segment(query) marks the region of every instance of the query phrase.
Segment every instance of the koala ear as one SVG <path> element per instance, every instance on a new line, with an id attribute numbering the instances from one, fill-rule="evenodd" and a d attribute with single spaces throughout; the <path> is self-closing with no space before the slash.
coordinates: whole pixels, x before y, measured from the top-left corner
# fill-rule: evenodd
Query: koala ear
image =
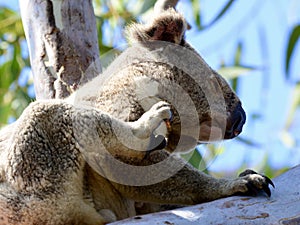
<path id="1" fill-rule="evenodd" d="M 187 24 L 183 16 L 172 8 L 164 11 L 158 15 L 152 20 L 145 24 L 133 24 L 127 28 L 126 32 L 129 43 L 134 42 L 139 41 L 137 42 L 150 41 L 165 41 L 180 44 L 187 28 Z"/>

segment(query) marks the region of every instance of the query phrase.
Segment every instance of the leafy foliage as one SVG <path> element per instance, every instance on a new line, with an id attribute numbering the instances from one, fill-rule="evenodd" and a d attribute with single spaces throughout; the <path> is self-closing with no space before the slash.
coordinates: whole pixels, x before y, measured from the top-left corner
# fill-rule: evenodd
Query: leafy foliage
<path id="1" fill-rule="evenodd" d="M 292 31 L 289 38 L 287 50 L 286 55 L 286 66 L 285 64 L 286 74 L 287 78 L 289 78 L 289 73 L 291 60 L 297 43 L 300 38 L 300 25 L 296 25 L 292 30 Z"/>
<path id="2" fill-rule="evenodd" d="M 28 79 L 24 82 L 20 81 L 21 74 L 30 66 L 28 55 L 23 53 L 27 51 L 25 44 L 25 38 L 20 17 L 18 13 L 6 8 L 0 8 L 0 116 L 0 126 L 7 124 L 8 120 L 12 120 L 19 117 L 19 116 L 32 99 L 28 94 L 28 90 L 32 85 L 32 81 Z"/>
<path id="3" fill-rule="evenodd" d="M 293 56 L 295 52 L 297 45 L 300 41 L 300 23 L 292 28 L 292 30 L 289 36 L 286 52 L 286 60 L 285 65 L 286 79 L 289 80 L 290 78 L 290 71 L 291 61 L 293 60 Z M 293 91 L 292 100 L 288 115 L 286 122 L 286 129 L 288 130 L 292 124 L 293 120 L 294 120 L 295 114 L 300 105 L 300 79 L 298 78 L 299 80 L 294 81 L 294 89 Z"/>
<path id="4" fill-rule="evenodd" d="M 0 93 L 0 127 L 17 118 L 28 104 L 34 99 L 32 79 L 30 77 L 30 64 L 25 41 L 25 37 L 19 13 L 3 6 L 0 10 Z M 101 54 L 102 64 L 104 68 L 123 50 L 126 42 L 122 32 L 124 27 L 129 23 L 138 19 L 143 19 L 142 15 L 147 16 L 155 3 L 155 0 L 143 1 L 122 0 L 118 1 L 93 0 L 97 22 L 99 49 Z M 200 1 L 196 0 L 189 0 L 193 5 L 194 17 L 199 29 L 205 29 L 208 25 L 202 26 L 200 22 L 201 13 L 200 6 Z M 225 67 L 220 70 L 225 74 L 230 74 L 236 77 L 241 73 L 247 71 L 249 68 L 237 67 Z M 233 1 L 229 1 L 220 12 L 208 26 L 212 25 L 220 19 L 230 7 Z M 227 77 L 230 79 L 233 77 Z"/>
<path id="5" fill-rule="evenodd" d="M 20 17 L 18 13 L 3 6 L 0 10 L 0 117 L 0 127 L 19 117 L 23 110 L 34 98 L 32 80 L 30 77 L 30 63 L 25 43 L 25 39 Z M 151 10 L 156 0 L 121 0 L 117 1 L 97 0 L 93 0 L 97 24 L 99 47 L 102 66 L 106 67 L 114 58 L 118 54 L 123 50 L 126 42 L 122 32 L 124 27 L 129 23 L 136 20 L 142 20 L 148 16 L 151 16 Z M 251 72 L 263 69 L 256 66 L 246 65 L 242 64 L 243 51 L 245 46 L 242 40 L 236 43 L 235 53 L 232 57 L 233 64 L 221 62 L 219 71 L 232 85 L 235 91 L 239 92 L 241 88 L 240 81 L 244 75 L 251 75 Z M 211 28 L 224 18 L 230 11 L 237 1 L 231 0 L 224 1 L 223 5 L 210 21 L 204 23 L 203 18 L 202 5 L 203 1 L 199 0 L 185 0 L 183 4 L 189 4 L 193 17 L 193 22 L 198 30 L 197 32 L 203 32 Z M 224 151 L 215 145 L 209 145 L 203 148 L 205 148 L 211 152 L 208 156 L 203 156 L 198 149 L 184 156 L 192 165 L 199 169 L 204 170 L 209 166 L 209 162 Z M 286 46 L 285 69 L 285 78 L 290 81 L 290 71 L 293 58 L 295 54 L 300 35 L 300 25 L 296 24 L 290 31 Z M 294 88 L 293 97 L 287 117 L 285 131 L 288 131 L 293 123 L 297 111 L 300 105 L 300 79 L 292 83 Z M 239 137 L 237 140 L 245 145 L 260 148 L 259 144 L 249 138 Z M 269 176 L 277 175 L 270 168 L 268 155 L 262 163 L 263 167 Z M 250 117 L 251 120 L 260 119 L 261 115 L 253 113 Z M 288 135 L 281 135 L 284 138 Z"/>

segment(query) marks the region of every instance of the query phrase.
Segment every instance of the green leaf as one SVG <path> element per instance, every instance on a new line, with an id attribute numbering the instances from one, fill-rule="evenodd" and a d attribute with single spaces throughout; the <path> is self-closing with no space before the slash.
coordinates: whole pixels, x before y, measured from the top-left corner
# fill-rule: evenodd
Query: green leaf
<path id="1" fill-rule="evenodd" d="M 234 58 L 234 61 L 235 65 L 240 65 L 241 59 L 243 48 L 243 43 L 240 41 L 239 41 L 237 46 Z"/>
<path id="2" fill-rule="evenodd" d="M 15 79 L 15 75 L 12 71 L 12 64 L 13 64 L 12 60 L 11 60 L 4 63 L 0 66 L 0 88 L 7 89 L 9 88 L 12 83 Z"/>
<path id="3" fill-rule="evenodd" d="M 128 7 L 128 10 L 132 12 L 135 15 L 133 16 L 138 16 L 142 14 L 147 12 L 150 9 L 152 9 L 156 1 L 157 0 L 149 0 L 145 1 L 139 1 L 135 2 L 134 7 L 133 7 L 129 9 Z"/>
<path id="4" fill-rule="evenodd" d="M 202 160 L 202 157 L 198 150 L 194 150 L 192 156 L 189 161 L 189 163 L 195 167 L 195 168 L 199 168 L 199 166 Z"/>
<path id="5" fill-rule="evenodd" d="M 206 25 L 203 26 L 202 29 L 205 29 L 211 26 L 219 20 L 229 9 L 233 4 L 234 2 L 238 2 L 237 1 L 231 0 L 229 0 L 225 6 L 223 8 L 211 22 Z"/>
<path id="6" fill-rule="evenodd" d="M 11 109 L 10 105 L 6 105 L 0 104 L 0 116 L 1 114 L 0 121 L 0 127 L 1 127 L 7 124 L 7 121 L 8 117 L 11 113 Z"/>
<path id="7" fill-rule="evenodd" d="M 294 88 L 291 96 L 292 96 L 290 109 L 289 110 L 287 118 L 285 125 L 285 129 L 288 130 L 290 127 L 294 119 L 296 111 L 300 104 L 300 83 L 298 83 Z"/>
<path id="8" fill-rule="evenodd" d="M 261 113 L 252 113 L 250 116 L 252 120 L 261 119 L 263 117 Z"/>
<path id="9" fill-rule="evenodd" d="M 24 36 L 24 33 L 20 15 L 16 12 L 10 9 L 6 8 L 0 7 L 0 34 L 1 36 L 6 33 L 10 33 L 17 36 Z"/>
<path id="10" fill-rule="evenodd" d="M 124 11 L 125 7 L 124 9 L 124 2 L 121 0 L 117 0 L 119 1 L 113 0 L 115 1 L 110 1 L 110 4 L 113 10 L 119 13 Z"/>
<path id="11" fill-rule="evenodd" d="M 241 59 L 243 48 L 243 44 L 240 40 L 237 45 L 236 51 L 234 57 L 234 66 L 241 66 L 240 61 L 241 63 Z M 231 78 L 231 85 L 234 91 L 237 93 L 238 91 L 239 77 L 233 77 L 235 78 Z"/>
<path id="12" fill-rule="evenodd" d="M 200 163 L 202 168 L 203 163 L 205 164 L 203 160 L 202 155 L 201 156 L 200 152 L 196 149 L 191 152 L 184 154 L 181 155 L 184 159 L 188 161 L 192 166 L 198 169 L 200 168 Z M 206 169 L 206 166 L 204 166 L 204 169 Z"/>
<path id="13" fill-rule="evenodd" d="M 157 0 L 146 0 L 148 1 L 143 1 L 143 5 L 139 13 L 142 14 L 149 10 L 149 9 L 153 7 L 156 1 Z"/>
<path id="14" fill-rule="evenodd" d="M 289 38 L 288 45 L 286 53 L 286 66 L 285 64 L 286 79 L 290 78 L 289 77 L 290 68 L 290 64 L 291 58 L 294 52 L 296 44 L 299 39 L 300 35 L 300 25 L 296 25 L 293 29 L 291 33 Z"/>
<path id="15" fill-rule="evenodd" d="M 246 138 L 240 136 L 239 135 L 236 139 L 240 142 L 249 146 L 252 147 L 260 148 L 261 146 L 262 145 L 258 143 Z"/>
<path id="16" fill-rule="evenodd" d="M 280 139 L 283 144 L 288 148 L 292 148 L 296 147 L 296 141 L 292 134 L 286 130 L 282 130 L 280 133 Z"/>
<path id="17" fill-rule="evenodd" d="M 252 67 L 236 66 L 233 66 L 229 67 L 223 67 L 218 70 L 218 73 L 222 75 L 224 78 L 229 80 L 232 79 L 236 78 L 242 75 L 246 75 L 249 72 L 254 70 L 256 69 Z"/>
<path id="18" fill-rule="evenodd" d="M 200 0 L 191 0 L 192 5 L 192 9 L 196 25 L 199 28 L 197 29 L 202 29 L 201 19 L 200 8 Z"/>

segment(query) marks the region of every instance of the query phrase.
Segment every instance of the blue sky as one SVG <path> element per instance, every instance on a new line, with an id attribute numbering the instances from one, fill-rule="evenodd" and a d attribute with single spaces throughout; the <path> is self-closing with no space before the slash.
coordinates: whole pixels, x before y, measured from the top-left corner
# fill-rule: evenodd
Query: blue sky
<path id="1" fill-rule="evenodd" d="M 243 42 L 242 65 L 255 66 L 264 69 L 246 74 L 240 81 L 238 93 L 249 118 L 251 115 L 260 114 L 261 118 L 255 121 L 248 119 L 241 137 L 246 137 L 260 144 L 260 147 L 251 147 L 241 144 L 234 140 L 224 143 L 226 150 L 221 157 L 217 158 L 211 165 L 210 169 L 217 171 L 227 168 L 231 170 L 237 169 L 242 161 L 250 166 L 257 167 L 267 154 L 272 165 L 277 168 L 284 166 L 292 166 L 300 163 L 300 147 L 287 146 L 281 139 L 288 112 L 292 99 L 293 86 L 285 80 L 284 62 L 289 31 L 293 26 L 300 23 L 300 1 L 294 0 L 255 0 L 251 1 L 245 0 L 240 0 L 235 2 L 230 10 L 220 21 L 210 28 L 200 33 L 195 31 L 189 31 L 186 36 L 187 38 L 213 68 L 218 69 L 222 60 L 227 65 L 232 65 L 234 61 L 233 57 L 238 42 Z M 204 0 L 200 2 L 203 10 L 203 23 L 210 21 L 227 1 L 218 1 Z M 300 78 L 300 66 L 299 42 L 292 63 L 291 78 L 295 80 Z M 298 114 L 294 121 L 292 128 L 288 134 L 295 139 L 300 139 L 300 123 Z M 178 8 L 186 12 L 185 15 L 191 15 L 190 9 L 185 6 L 185 1 L 182 1 Z"/>
<path id="2" fill-rule="evenodd" d="M 281 138 L 292 97 L 293 85 L 285 80 L 284 64 L 285 60 L 285 51 L 287 44 L 289 31 L 295 25 L 300 23 L 300 0 L 236 0 L 229 12 L 218 22 L 208 29 L 201 32 L 195 30 L 188 31 L 186 35 L 187 39 L 213 68 L 218 69 L 222 61 L 227 65 L 232 65 L 234 61 L 233 57 L 238 42 L 243 43 L 242 64 L 257 67 L 262 69 L 247 74 L 240 79 L 238 92 L 248 117 L 259 114 L 261 118 L 256 120 L 248 119 L 243 132 L 241 136 L 252 140 L 260 144 L 260 147 L 250 147 L 235 140 L 228 141 L 218 144 L 222 147 L 226 146 L 226 151 L 209 166 L 212 171 L 222 171 L 225 167 L 229 170 L 236 170 L 242 163 L 259 170 L 259 164 L 267 154 L 271 164 L 277 168 L 284 166 L 292 166 L 300 163 L 300 148 L 287 145 Z M 229 0 L 202 0 L 201 5 L 203 13 L 202 21 L 206 25 Z M 300 46 L 299 42 L 292 61 L 291 76 L 293 80 L 300 79 Z M 286 134 L 300 143 L 300 111 L 292 124 L 292 129 Z M 192 23 L 191 17 L 192 13 L 187 0 L 181 0 L 177 8 L 187 16 L 188 21 Z M 0 5 L 8 5 L 14 8 L 18 8 L 18 1 L 14 0 L 10 1 L 0 0 Z"/>
<path id="3" fill-rule="evenodd" d="M 15 10 L 18 9 L 19 9 L 18 1 L 16 0 L 8 1 L 4 0 L 0 0 L 0 6 L 4 6 L 9 7 Z"/>

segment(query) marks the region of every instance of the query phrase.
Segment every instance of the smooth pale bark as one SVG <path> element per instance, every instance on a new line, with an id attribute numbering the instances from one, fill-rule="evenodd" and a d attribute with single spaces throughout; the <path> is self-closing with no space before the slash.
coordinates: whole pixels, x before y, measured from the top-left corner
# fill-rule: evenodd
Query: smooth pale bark
<path id="1" fill-rule="evenodd" d="M 101 72 L 96 24 L 93 8 L 91 0 L 19 0 L 21 15 L 29 49 L 32 71 L 34 78 L 34 82 L 37 99 L 64 98 L 66 97 L 80 86 L 90 80 Z"/>
<path id="2" fill-rule="evenodd" d="M 112 225 L 131 225 L 135 224 L 142 225 L 147 225 L 151 224 L 160 225 L 166 225 L 170 224 L 175 225 L 224 224 L 228 225 L 245 224 L 255 224 L 259 225 L 268 224 L 287 224 L 292 225 L 300 224 L 300 165 L 272 180 L 277 188 L 272 189 L 272 195 L 269 199 L 265 196 L 253 197 L 232 197 L 221 199 L 211 202 L 169 211 L 135 217 L 125 220 L 112 223 Z"/>

